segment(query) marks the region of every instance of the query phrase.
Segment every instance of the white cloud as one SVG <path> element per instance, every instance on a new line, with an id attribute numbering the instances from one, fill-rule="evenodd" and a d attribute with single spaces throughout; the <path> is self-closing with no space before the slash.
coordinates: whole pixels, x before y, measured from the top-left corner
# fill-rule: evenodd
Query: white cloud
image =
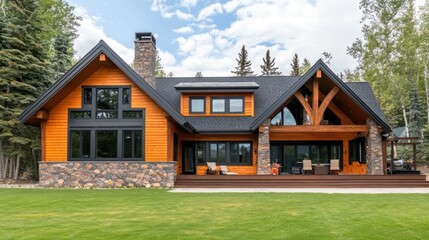
<path id="1" fill-rule="evenodd" d="M 166 0 L 153 0 L 151 7 L 151 10 L 156 12 L 159 11 L 162 17 L 166 18 L 170 18 L 174 15 L 171 11 L 170 13 L 170 8 L 166 2 Z"/>
<path id="2" fill-rule="evenodd" d="M 347 47 L 357 38 L 362 36 L 360 20 L 359 0 L 342 1 L 330 0 L 318 0 L 310 3 L 306 0 L 272 0 L 268 1 L 232 0 L 222 6 L 225 12 L 235 12 L 235 20 L 229 24 L 226 28 L 218 29 L 215 23 L 200 22 L 193 25 L 197 30 L 194 35 L 178 37 L 175 42 L 178 46 L 178 54 L 184 58 L 174 66 L 169 66 L 167 71 L 172 71 L 177 76 L 194 76 L 196 71 L 201 71 L 204 76 L 217 75 L 215 76 L 230 75 L 236 64 L 235 60 L 242 45 L 245 44 L 252 62 L 252 68 L 255 74 L 260 74 L 260 65 L 267 49 L 270 49 L 272 57 L 276 58 L 276 65 L 283 74 L 288 75 L 290 71 L 290 65 L 294 52 L 298 53 L 301 63 L 305 57 L 314 63 L 321 57 L 321 53 L 325 51 L 332 53 L 331 67 L 335 72 L 339 72 L 346 68 L 355 68 L 356 60 L 346 54 Z M 199 20 L 209 18 L 214 15 L 222 13 L 217 4 L 213 4 L 201 10 L 198 16 Z"/>
<path id="3" fill-rule="evenodd" d="M 198 15 L 198 20 L 205 20 L 211 16 L 212 16 L 216 14 L 222 14 L 223 12 L 222 6 L 220 3 L 216 3 L 211 5 L 210 5 L 202 9 Z"/>
<path id="4" fill-rule="evenodd" d="M 74 42 L 74 48 L 76 52 L 76 57 L 81 58 L 97 44 L 100 40 L 104 40 L 118 55 L 128 63 L 132 63 L 134 56 L 134 50 L 126 47 L 117 41 L 112 38 L 107 36 L 103 29 L 98 22 L 101 19 L 98 17 L 94 17 L 90 16 L 84 8 L 77 6 L 75 10 L 76 15 L 82 17 L 78 31 L 79 36 Z"/>
<path id="5" fill-rule="evenodd" d="M 180 5 L 184 7 L 191 8 L 196 6 L 198 2 L 198 0 L 182 0 L 180 4 Z"/>
<path id="6" fill-rule="evenodd" d="M 160 58 L 161 58 L 161 65 L 164 67 L 174 66 L 176 64 L 176 60 L 174 56 L 174 55 L 167 51 L 164 51 L 160 49 L 158 49 L 158 53 Z"/>
<path id="7" fill-rule="evenodd" d="M 238 0 L 232 0 L 224 4 L 223 5 L 223 9 L 228 13 L 232 12 L 238 8 L 236 7 L 239 7 L 242 3 L 242 1 Z"/>
<path id="8" fill-rule="evenodd" d="M 188 26 L 184 27 L 182 27 L 177 29 L 173 29 L 174 32 L 183 34 L 188 33 L 192 33 L 193 31 L 192 27 Z"/>
<path id="9" fill-rule="evenodd" d="M 176 13 L 176 16 L 180 19 L 189 21 L 190 20 L 194 19 L 194 16 L 191 14 L 186 13 L 179 10 L 176 10 L 175 15 Z"/>

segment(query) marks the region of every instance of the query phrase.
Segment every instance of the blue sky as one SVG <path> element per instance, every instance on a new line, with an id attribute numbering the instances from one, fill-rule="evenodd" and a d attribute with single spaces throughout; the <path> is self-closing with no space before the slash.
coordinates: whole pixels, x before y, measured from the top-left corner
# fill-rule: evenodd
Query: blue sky
<path id="1" fill-rule="evenodd" d="M 356 61 L 346 54 L 346 50 L 356 38 L 361 38 L 361 13 L 359 9 L 359 0 L 195 0 L 65 0 L 76 7 L 76 14 L 82 17 L 81 25 L 78 30 L 79 36 L 75 43 L 76 57 L 81 57 L 103 38 L 126 62 L 131 63 L 134 56 L 134 33 L 141 31 L 153 32 L 157 39 L 157 46 L 166 72 L 173 72 L 175 76 L 193 76 L 200 70 L 204 76 L 229 76 L 236 65 L 235 59 L 241 46 L 246 44 L 255 74 L 260 74 L 260 65 L 267 49 L 270 49 L 272 56 L 276 58 L 276 64 L 285 75 L 289 74 L 293 54 L 298 53 L 301 61 L 307 57 L 311 63 L 316 62 L 324 51 L 330 52 L 333 56 L 330 67 L 337 73 L 347 68 L 353 69 L 356 65 Z"/>

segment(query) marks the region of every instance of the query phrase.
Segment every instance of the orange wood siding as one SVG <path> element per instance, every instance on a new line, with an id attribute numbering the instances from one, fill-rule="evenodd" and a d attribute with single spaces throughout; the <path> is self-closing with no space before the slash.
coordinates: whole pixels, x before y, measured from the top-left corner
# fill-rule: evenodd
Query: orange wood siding
<path id="1" fill-rule="evenodd" d="M 203 142 L 212 141 L 243 141 L 252 142 L 252 165 L 228 165 L 228 171 L 236 172 L 240 175 L 256 175 L 257 169 L 257 145 L 258 141 L 257 139 L 257 135 L 215 135 L 201 135 L 187 134 L 181 136 L 181 140 L 186 141 L 205 141 Z M 197 175 L 206 175 L 207 166 L 206 164 L 197 164 Z M 218 166 L 218 167 L 220 171 L 220 167 Z"/>
<path id="2" fill-rule="evenodd" d="M 242 93 L 199 93 L 201 94 L 195 93 L 182 93 L 181 102 L 181 113 L 185 116 L 250 116 L 254 117 L 254 97 L 253 93 L 248 93 L 244 92 Z M 211 114 L 211 97 L 244 97 L 244 113 L 230 114 Z M 191 114 L 190 111 L 189 104 L 190 104 L 189 100 L 191 96 L 205 97 L 206 100 L 205 105 L 206 109 L 206 114 Z"/>
<path id="3" fill-rule="evenodd" d="M 73 89 L 69 95 L 57 103 L 58 104 L 49 111 L 49 118 L 46 122 L 46 161 L 67 161 L 68 157 L 67 153 L 68 131 L 67 133 L 68 124 L 68 108 L 81 108 L 82 100 L 82 86 L 87 85 L 97 86 L 98 85 L 108 86 L 123 85 L 132 85 L 131 104 L 132 108 L 146 108 L 145 127 L 145 161 L 167 161 L 167 123 L 166 114 L 161 108 L 114 65 L 107 63 L 97 69 L 78 86 Z"/>

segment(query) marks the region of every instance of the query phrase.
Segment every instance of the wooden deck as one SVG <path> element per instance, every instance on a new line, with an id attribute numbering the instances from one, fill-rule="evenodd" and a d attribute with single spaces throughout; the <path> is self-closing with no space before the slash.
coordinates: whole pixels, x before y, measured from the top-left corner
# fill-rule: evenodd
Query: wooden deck
<path id="1" fill-rule="evenodd" d="M 267 176 L 243 175 L 237 176 L 215 175 L 196 176 L 194 175 L 178 175 L 175 185 L 176 188 L 429 188 L 429 183 L 426 179 L 425 175 L 381 175 L 376 176 L 372 175 L 293 175 Z"/>

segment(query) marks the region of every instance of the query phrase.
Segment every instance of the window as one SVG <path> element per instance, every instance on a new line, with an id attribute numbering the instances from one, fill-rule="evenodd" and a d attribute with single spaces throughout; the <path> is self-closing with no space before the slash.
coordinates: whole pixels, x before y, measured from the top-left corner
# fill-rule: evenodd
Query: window
<path id="1" fill-rule="evenodd" d="M 130 88 L 123 88 L 122 91 L 123 91 L 122 98 L 122 104 L 130 104 Z"/>
<path id="2" fill-rule="evenodd" d="M 190 113 L 205 113 L 205 98 L 203 97 L 191 97 L 190 100 Z"/>
<path id="3" fill-rule="evenodd" d="M 96 96 L 97 100 L 97 118 L 108 118 L 106 119 L 114 118 L 118 118 L 118 96 L 119 92 L 118 88 L 100 88 L 95 92 L 97 92 Z"/>
<path id="4" fill-rule="evenodd" d="M 228 98 L 218 97 L 214 97 L 212 98 L 211 99 L 211 112 L 214 113 L 244 113 L 244 97 L 232 97 Z"/>
<path id="5" fill-rule="evenodd" d="M 246 163 L 250 162 L 251 156 L 251 147 L 250 143 L 231 143 L 230 146 L 230 163 L 237 163 L 241 164 L 242 163 Z"/>
<path id="6" fill-rule="evenodd" d="M 250 142 L 195 142 L 193 143 L 187 143 L 195 146 L 195 161 L 199 164 L 204 164 L 207 162 L 216 162 L 217 164 L 246 165 L 252 164 L 252 146 Z"/>
<path id="7" fill-rule="evenodd" d="M 229 99 L 229 112 L 232 113 L 242 113 L 243 111 L 243 99 Z"/>
<path id="8" fill-rule="evenodd" d="M 72 110 L 74 111 L 70 111 L 70 118 L 73 119 L 91 119 L 91 111 L 86 111 Z"/>
<path id="9" fill-rule="evenodd" d="M 142 131 L 138 130 L 124 130 L 123 133 L 123 157 L 126 158 L 141 158 L 142 156 L 142 143 L 143 145 L 142 136 Z"/>
<path id="10" fill-rule="evenodd" d="M 139 119 L 143 118 L 143 111 L 135 110 L 125 110 L 127 111 L 123 111 L 123 118 L 126 119 Z"/>
<path id="11" fill-rule="evenodd" d="M 224 113 L 226 112 L 225 99 L 212 99 L 212 112 L 215 113 Z"/>
<path id="12" fill-rule="evenodd" d="M 282 126 L 293 125 L 297 125 L 295 118 L 290 110 L 286 107 L 271 119 L 271 125 L 275 126 L 279 126 L 284 125 Z"/>
<path id="13" fill-rule="evenodd" d="M 118 132 L 115 130 L 98 130 L 100 131 L 96 131 L 96 158 L 117 158 L 117 136 Z"/>
<path id="14" fill-rule="evenodd" d="M 350 152 L 349 160 L 349 164 L 352 164 L 353 161 L 357 161 L 361 163 L 366 163 L 366 155 L 365 142 L 365 138 L 358 138 L 349 142 L 349 154 Z"/>
<path id="15" fill-rule="evenodd" d="M 90 131 L 75 130 L 71 130 L 70 133 L 71 156 L 71 158 L 75 159 L 79 159 L 90 158 L 90 151 L 91 147 L 90 142 Z"/>
<path id="16" fill-rule="evenodd" d="M 84 88 L 83 91 L 83 102 L 85 105 L 92 104 L 92 88 Z"/>

